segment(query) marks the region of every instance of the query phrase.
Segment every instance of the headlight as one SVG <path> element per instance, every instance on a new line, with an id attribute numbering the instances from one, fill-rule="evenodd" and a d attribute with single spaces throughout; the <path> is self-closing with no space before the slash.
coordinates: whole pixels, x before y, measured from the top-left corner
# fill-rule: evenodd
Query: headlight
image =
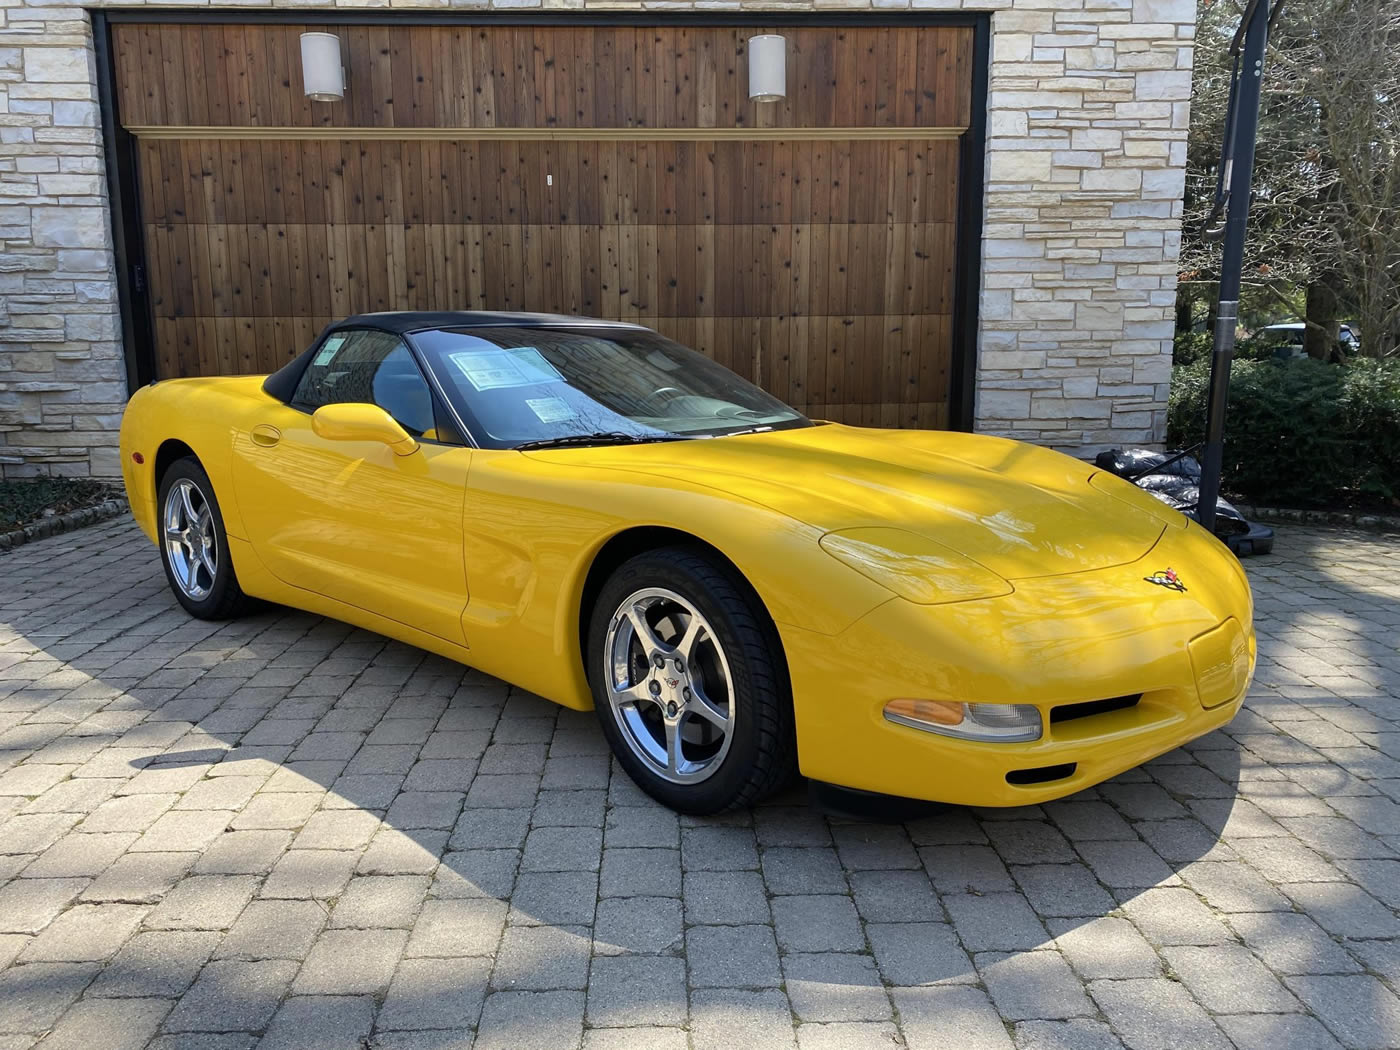
<path id="1" fill-rule="evenodd" d="M 954 702 L 911 699 L 896 699 L 885 705 L 884 714 L 886 720 L 913 728 L 942 735 L 980 741 L 1007 742 L 1027 742 L 1039 739 L 1043 733 L 1040 711 L 1034 705 Z"/>
<path id="2" fill-rule="evenodd" d="M 950 548 L 912 532 L 892 527 L 862 527 L 827 533 L 818 541 L 823 550 L 846 565 L 910 602 L 926 605 L 990 598 L 1012 593 L 1013 587 L 998 575 Z"/>

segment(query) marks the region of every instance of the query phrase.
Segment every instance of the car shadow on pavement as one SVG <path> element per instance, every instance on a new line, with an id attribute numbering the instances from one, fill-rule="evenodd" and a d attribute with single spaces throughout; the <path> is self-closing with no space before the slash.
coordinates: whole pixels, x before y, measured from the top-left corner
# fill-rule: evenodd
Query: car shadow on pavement
<path id="1" fill-rule="evenodd" d="M 947 807 L 904 825 L 832 820 L 807 805 L 800 787 L 751 810 L 711 819 L 680 817 L 644 796 L 612 761 L 592 715 L 565 710 L 435 656 L 329 620 L 275 607 L 227 625 L 190 621 L 168 595 L 154 554 L 122 533 L 122 542 L 58 585 L 38 566 L 0 585 L 0 656 L 0 695 L 2 776 L 31 784 L 2 811 L 0 913 L 16 949 L 0 978 L 0 1032 L 31 1033 L 118 1016 L 148 1034 L 254 1033 L 268 1046 L 450 1046 L 505 1047 L 577 1045 L 581 1027 L 689 1027 L 694 1045 L 727 1045 L 736 1025 L 790 1042 L 792 1021 L 899 1024 L 909 1046 L 922 1045 L 915 1033 L 996 1031 L 1017 1018 L 1126 1034 L 1171 1020 L 1193 1046 L 1229 1045 L 1178 980 L 1202 998 L 1190 976 L 1260 965 L 1243 945 L 1287 943 L 1303 956 L 1328 952 L 1276 885 L 1329 877 L 1309 870 L 1317 856 L 1275 817 L 1350 786 L 1344 768 L 1323 758 L 1311 772 L 1298 743 L 1248 708 L 1232 726 L 1064 801 L 1003 811 Z"/>

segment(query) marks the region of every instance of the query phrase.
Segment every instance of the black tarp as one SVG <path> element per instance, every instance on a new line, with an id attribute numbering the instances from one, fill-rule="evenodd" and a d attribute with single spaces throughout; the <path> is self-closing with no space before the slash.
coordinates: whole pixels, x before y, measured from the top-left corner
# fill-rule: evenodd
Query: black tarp
<path id="1" fill-rule="evenodd" d="M 1199 520 L 1197 513 L 1201 466 L 1193 456 L 1177 451 L 1158 452 L 1142 449 L 1114 449 L 1100 453 L 1095 460 L 1095 465 L 1128 480 L 1194 520 Z M 1272 549 L 1273 530 L 1265 526 L 1251 524 L 1226 499 L 1218 498 L 1216 505 L 1215 533 L 1239 556 L 1267 552 Z"/>

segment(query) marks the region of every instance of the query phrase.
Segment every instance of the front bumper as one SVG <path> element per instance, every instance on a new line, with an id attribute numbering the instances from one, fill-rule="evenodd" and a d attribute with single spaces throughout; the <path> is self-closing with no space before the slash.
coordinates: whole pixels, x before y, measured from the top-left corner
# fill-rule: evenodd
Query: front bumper
<path id="1" fill-rule="evenodd" d="M 1194 523 L 1189 529 L 1169 529 L 1155 549 L 1138 562 L 1093 572 L 1019 581 L 1013 594 L 994 599 L 926 607 L 893 598 L 834 638 L 780 624 L 793 686 L 801 771 L 811 779 L 882 794 L 978 806 L 1022 806 L 1062 797 L 1116 775 L 1228 723 L 1242 704 L 1256 662 L 1251 595 L 1237 560 Z M 1034 705 L 1041 709 L 1044 733 L 1038 741 L 1018 744 L 961 741 L 894 724 L 882 717 L 885 703 L 900 697 Z M 1141 698 L 1130 707 L 1052 723 L 1053 707 L 1135 695 Z M 1144 579 L 1169 567 L 1180 573 L 1188 589 L 1179 593 Z M 1025 784 L 1026 777 L 1053 777 Z"/>

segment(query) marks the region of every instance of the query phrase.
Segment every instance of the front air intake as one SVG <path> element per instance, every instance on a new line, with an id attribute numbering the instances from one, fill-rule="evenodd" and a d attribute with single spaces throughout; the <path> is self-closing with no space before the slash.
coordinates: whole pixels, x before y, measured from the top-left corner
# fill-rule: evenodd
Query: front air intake
<path id="1" fill-rule="evenodd" d="M 1049 720 L 1053 724 L 1088 717 L 1135 706 L 1141 698 L 1141 694 L 1133 694 L 1106 699 L 1057 706 L 1051 709 Z"/>
<path id="2" fill-rule="evenodd" d="M 1065 763 L 1049 766 L 1018 770 L 1014 770 L 1006 774 L 1006 781 L 1011 785 L 1024 786 L 1064 779 L 1073 775 L 1077 767 L 1077 763 Z"/>

